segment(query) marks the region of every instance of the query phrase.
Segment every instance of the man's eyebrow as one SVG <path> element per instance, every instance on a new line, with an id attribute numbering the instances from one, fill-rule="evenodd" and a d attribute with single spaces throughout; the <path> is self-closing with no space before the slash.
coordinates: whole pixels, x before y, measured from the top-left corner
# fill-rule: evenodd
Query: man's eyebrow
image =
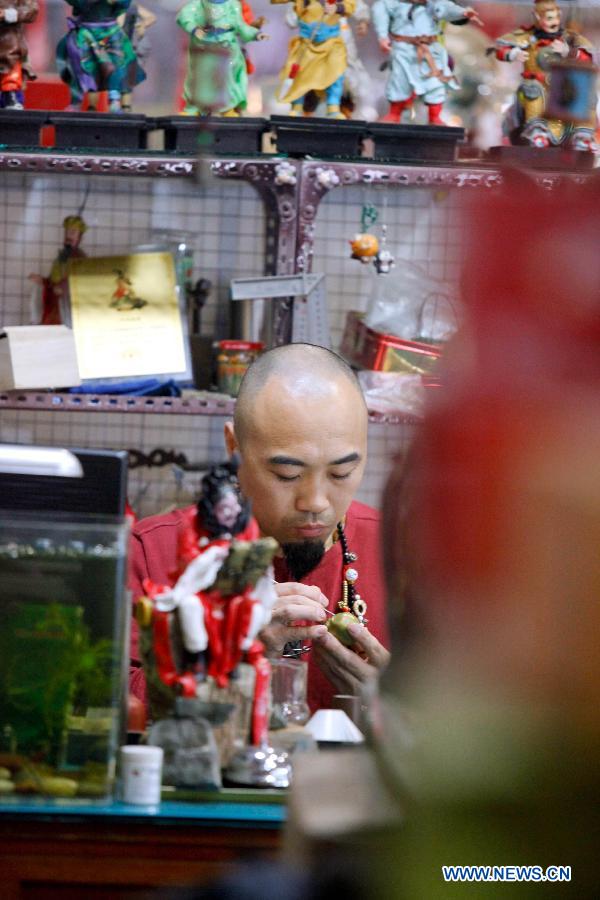
<path id="1" fill-rule="evenodd" d="M 283 466 L 291 466 L 306 467 L 306 463 L 300 460 L 295 458 L 282 455 L 275 455 L 277 456 L 270 457 L 268 461 L 270 465 Z"/>
<path id="2" fill-rule="evenodd" d="M 341 458 L 328 463 L 328 465 L 333 466 L 337 466 L 354 462 L 360 461 L 361 457 L 358 452 L 353 452 Z"/>

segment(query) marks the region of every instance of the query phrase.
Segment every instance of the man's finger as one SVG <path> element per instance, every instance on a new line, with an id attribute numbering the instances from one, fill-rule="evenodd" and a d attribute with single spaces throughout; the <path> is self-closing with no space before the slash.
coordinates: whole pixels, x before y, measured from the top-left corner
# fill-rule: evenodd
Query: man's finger
<path id="1" fill-rule="evenodd" d="M 348 633 L 352 638 L 357 646 L 365 652 L 368 662 L 378 668 L 383 668 L 389 661 L 390 654 L 368 630 L 366 627 L 357 623 L 351 623 L 348 627 Z"/>
<path id="2" fill-rule="evenodd" d="M 324 622 L 326 619 L 326 612 L 324 608 L 320 606 L 308 604 L 300 598 L 283 603 L 276 603 L 273 607 L 271 614 L 271 620 L 281 622 L 290 622 L 307 620 L 310 622 Z"/>
<path id="3" fill-rule="evenodd" d="M 317 602 L 326 607 L 328 606 L 328 600 L 317 586 L 291 582 L 275 583 L 276 594 L 280 597 L 292 595 L 300 596 Z"/>

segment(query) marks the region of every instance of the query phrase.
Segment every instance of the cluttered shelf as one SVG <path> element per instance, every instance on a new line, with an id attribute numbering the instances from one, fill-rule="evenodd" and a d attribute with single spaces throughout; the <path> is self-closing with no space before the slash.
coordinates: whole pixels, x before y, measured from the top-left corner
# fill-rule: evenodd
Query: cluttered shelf
<path id="1" fill-rule="evenodd" d="M 180 397 L 156 397 L 105 394 L 76 394 L 33 391 L 8 391 L 0 393 L 0 410 L 9 410 L 67 412 L 95 412 L 136 413 L 202 416 L 232 416 L 235 405 L 234 398 L 208 392 Z M 415 424 L 420 420 L 416 414 L 387 413 L 379 410 L 369 410 L 369 422 L 375 424 Z"/>

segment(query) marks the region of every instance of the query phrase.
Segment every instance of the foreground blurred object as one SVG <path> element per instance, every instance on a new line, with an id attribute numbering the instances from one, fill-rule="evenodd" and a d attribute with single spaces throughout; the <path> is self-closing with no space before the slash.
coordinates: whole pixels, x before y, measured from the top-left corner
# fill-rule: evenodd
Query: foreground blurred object
<path id="1" fill-rule="evenodd" d="M 596 853 L 588 838 L 597 828 L 598 755 L 600 735 L 598 684 L 600 494 L 598 390 L 600 386 L 600 266 L 596 246 L 600 217 L 600 181 L 592 178 L 579 187 L 567 181 L 560 185 L 560 201 L 521 176 L 510 175 L 500 193 L 476 198 L 468 212 L 465 257 L 478 262 L 465 268 L 462 282 L 467 321 L 441 363 L 444 386 L 436 393 L 405 470 L 396 470 L 386 492 L 384 519 L 389 540 L 385 559 L 391 595 L 397 598 L 396 647 L 392 667 L 384 677 L 383 735 L 378 747 L 381 771 L 399 796 L 416 800 L 402 832 L 390 837 L 388 851 L 395 864 L 396 891 L 385 896 L 449 896 L 440 866 L 456 864 L 571 866 L 573 883 L 561 887 L 561 896 L 594 896 Z M 413 753 L 406 752 L 406 703 L 413 708 Z M 528 196 L 528 216 L 522 214 L 521 197 Z M 488 883 L 485 896 L 499 896 Z M 390 883 L 385 863 L 380 874 Z"/>
<path id="2" fill-rule="evenodd" d="M 518 28 L 514 32 L 501 36 L 496 42 L 496 57 L 502 61 L 523 63 L 520 83 L 514 104 L 509 111 L 505 127 L 512 143 L 525 143 L 540 148 L 551 146 L 567 145 L 577 150 L 592 151 L 596 121 L 594 88 L 596 71 L 592 64 L 593 48 L 589 40 L 570 27 L 562 25 L 560 8 L 554 0 L 536 0 L 533 9 L 534 22 L 531 26 Z M 554 101 L 549 105 L 549 91 Z"/>

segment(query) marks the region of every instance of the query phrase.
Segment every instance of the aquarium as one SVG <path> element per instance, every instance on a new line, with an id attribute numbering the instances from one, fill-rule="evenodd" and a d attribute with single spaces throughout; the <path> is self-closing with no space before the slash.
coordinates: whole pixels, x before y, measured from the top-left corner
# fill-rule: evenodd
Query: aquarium
<path id="1" fill-rule="evenodd" d="M 123 737 L 129 616 L 125 593 L 128 527 L 124 520 L 90 516 L 22 514 L 0 511 L 0 803 L 28 796 L 108 799 L 112 791 L 116 749 Z"/>

